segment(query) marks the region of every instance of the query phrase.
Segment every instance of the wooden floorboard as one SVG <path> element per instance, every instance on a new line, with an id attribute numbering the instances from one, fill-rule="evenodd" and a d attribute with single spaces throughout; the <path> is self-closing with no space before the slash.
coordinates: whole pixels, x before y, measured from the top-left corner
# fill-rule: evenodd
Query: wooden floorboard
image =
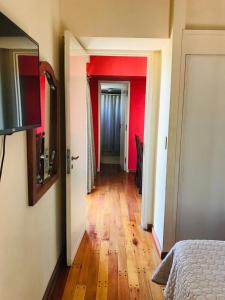
<path id="1" fill-rule="evenodd" d="M 159 300 L 163 299 L 162 291 L 161 287 L 151 282 L 150 278 L 155 268 L 159 263 L 160 259 L 156 250 L 151 233 L 141 230 L 140 222 L 141 198 L 134 184 L 134 175 L 125 173 L 120 171 L 118 166 L 104 166 L 96 181 L 96 188 L 92 193 L 87 196 L 87 229 L 77 253 L 76 257 L 69 273 L 62 300 L 77 300 L 81 299 L 88 300 L 115 300 L 119 299 L 124 300 Z"/>

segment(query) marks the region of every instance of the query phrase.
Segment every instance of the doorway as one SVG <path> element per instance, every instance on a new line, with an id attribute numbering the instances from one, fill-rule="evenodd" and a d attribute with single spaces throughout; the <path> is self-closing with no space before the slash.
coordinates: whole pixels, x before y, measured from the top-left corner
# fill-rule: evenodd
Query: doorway
<path id="1" fill-rule="evenodd" d="M 99 126 L 98 167 L 99 172 L 102 164 L 115 164 L 120 165 L 121 169 L 128 172 L 128 149 L 129 145 L 128 143 L 129 121 L 130 93 L 130 83 L 125 81 L 99 81 Z"/>
<path id="2" fill-rule="evenodd" d="M 144 138 L 143 175 L 144 180 L 141 207 L 141 222 L 142 228 L 147 228 L 147 225 L 152 223 L 153 205 L 155 178 L 155 166 L 158 124 L 157 123 L 159 96 L 158 90 L 160 81 L 158 77 L 158 72 L 160 75 L 160 60 L 161 54 L 155 50 L 151 42 L 145 51 L 137 52 L 133 46 L 132 50 L 120 44 L 121 40 L 116 42 L 118 48 L 124 50 L 119 52 L 112 48 L 112 51 L 94 50 L 93 45 L 85 40 L 81 40 L 85 49 L 82 48 L 79 42 L 68 32 L 68 39 L 69 43 L 65 43 L 65 66 L 66 98 L 66 108 L 68 108 L 68 122 L 75 119 L 73 113 L 77 109 L 77 115 L 76 120 L 84 122 L 86 117 L 84 115 L 87 108 L 77 105 L 73 99 L 75 93 L 71 93 L 70 77 L 73 76 L 73 86 L 78 94 L 82 91 L 82 97 L 75 98 L 82 100 L 82 105 L 86 103 L 87 99 L 86 94 L 87 90 L 87 71 L 85 62 L 93 56 L 97 57 L 101 57 L 105 55 L 111 57 L 118 56 L 127 58 L 132 56 L 146 58 L 147 62 L 147 71 L 145 74 L 145 80 L 144 84 L 146 91 L 146 107 L 144 115 L 144 125 L 149 130 L 145 130 Z M 87 157 L 86 153 L 88 148 L 84 126 L 82 130 L 76 131 L 80 134 L 75 136 L 68 125 L 66 127 L 68 138 L 67 149 L 70 150 L 70 143 L 71 139 L 78 145 L 82 145 L 84 150 L 77 151 L 71 148 L 71 155 L 67 151 L 67 183 L 68 187 L 67 200 L 67 248 L 72 249 L 68 255 L 68 266 L 72 263 L 74 257 L 79 243 L 85 228 L 85 214 L 80 214 L 78 219 L 76 215 L 80 209 L 72 209 L 74 205 L 82 203 L 83 208 L 84 194 L 76 196 L 76 192 L 81 189 L 72 190 L 70 183 L 73 182 L 72 176 L 77 176 L 81 170 L 83 175 L 87 173 L 86 162 L 81 165 L 81 158 Z M 98 84 L 95 83 L 101 80 L 130 80 L 130 77 L 123 74 L 120 76 L 107 74 L 103 75 L 100 71 L 95 77 L 90 79 L 90 84 L 93 88 L 97 100 L 92 108 L 93 116 L 97 113 L 97 125 L 98 123 Z M 94 124 L 93 128 L 95 144 L 95 153 L 96 161 L 98 161 L 98 137 L 99 127 Z M 87 190 L 87 178 L 82 181 L 80 177 L 77 182 L 83 191 Z M 133 121 L 139 119 L 139 114 L 132 114 L 131 109 L 129 119 Z M 77 107 L 83 107 L 82 113 L 78 114 Z M 158 45 L 157 48 L 163 47 L 165 41 L 161 41 L 162 44 Z M 81 220 L 80 224 L 75 224 L 73 220 Z M 138 49 L 144 46 L 138 41 Z M 137 78 L 134 78 L 135 86 L 137 87 Z M 128 63 L 125 70 L 129 69 L 130 65 Z M 71 243 L 76 236 L 76 243 Z M 150 72 L 151 74 L 151 91 L 150 88 Z M 101 41 L 100 49 L 104 49 Z M 130 96 L 133 94 L 131 86 Z M 129 152 L 131 151 L 130 142 L 129 144 Z M 79 138 L 82 134 L 82 140 Z M 76 233 L 78 229 L 80 234 Z M 135 143 L 134 138 L 131 140 Z M 82 64 L 80 63 L 82 57 Z"/>

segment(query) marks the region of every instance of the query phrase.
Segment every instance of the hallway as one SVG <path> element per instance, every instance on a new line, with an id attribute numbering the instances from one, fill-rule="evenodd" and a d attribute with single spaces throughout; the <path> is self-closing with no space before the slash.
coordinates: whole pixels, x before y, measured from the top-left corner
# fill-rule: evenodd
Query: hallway
<path id="1" fill-rule="evenodd" d="M 101 170 L 101 174 L 97 176 L 96 187 L 95 191 L 87 196 L 87 231 L 78 250 L 74 263 L 70 270 L 64 292 L 63 296 L 63 300 L 82 300 L 107 299 L 111 300 L 122 299 L 138 299 L 142 300 L 153 299 L 158 300 L 163 299 L 161 288 L 150 281 L 151 275 L 160 260 L 153 241 L 151 234 L 142 230 L 140 226 L 140 197 L 136 190 L 134 183 L 134 174 L 129 174 L 119 171 L 119 167 L 115 165 L 113 166 L 104 166 Z"/>

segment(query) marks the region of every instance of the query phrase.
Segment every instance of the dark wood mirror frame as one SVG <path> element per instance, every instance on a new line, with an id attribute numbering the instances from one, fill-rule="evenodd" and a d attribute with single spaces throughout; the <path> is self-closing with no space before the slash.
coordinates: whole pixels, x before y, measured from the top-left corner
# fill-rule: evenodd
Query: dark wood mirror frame
<path id="1" fill-rule="evenodd" d="M 29 206 L 32 206 L 37 203 L 50 187 L 55 183 L 59 176 L 60 160 L 60 102 L 59 87 L 59 83 L 55 77 L 54 72 L 50 64 L 43 60 L 40 64 L 40 76 L 44 75 L 46 79 L 46 83 L 50 85 L 50 124 L 49 128 L 50 144 L 50 151 L 55 150 L 55 158 L 52 167 L 51 175 L 41 183 L 38 183 L 37 178 L 37 133 L 36 129 L 31 129 L 27 131 L 27 152 L 28 174 L 28 198 Z"/>

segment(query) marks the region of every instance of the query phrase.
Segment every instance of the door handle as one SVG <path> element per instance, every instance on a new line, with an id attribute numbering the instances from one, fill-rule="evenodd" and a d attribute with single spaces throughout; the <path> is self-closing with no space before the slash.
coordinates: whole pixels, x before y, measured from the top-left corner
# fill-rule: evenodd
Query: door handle
<path id="1" fill-rule="evenodd" d="M 71 160 L 75 160 L 79 159 L 79 156 L 74 156 L 76 157 L 72 156 L 71 155 Z"/>
<path id="2" fill-rule="evenodd" d="M 67 165 L 66 163 L 67 167 L 66 165 L 67 173 L 68 174 L 72 173 L 71 172 L 71 169 L 73 169 L 73 165 L 71 163 L 72 160 L 76 160 L 80 157 L 78 156 L 71 156 L 71 152 L 70 149 L 67 149 L 66 156 Z"/>

